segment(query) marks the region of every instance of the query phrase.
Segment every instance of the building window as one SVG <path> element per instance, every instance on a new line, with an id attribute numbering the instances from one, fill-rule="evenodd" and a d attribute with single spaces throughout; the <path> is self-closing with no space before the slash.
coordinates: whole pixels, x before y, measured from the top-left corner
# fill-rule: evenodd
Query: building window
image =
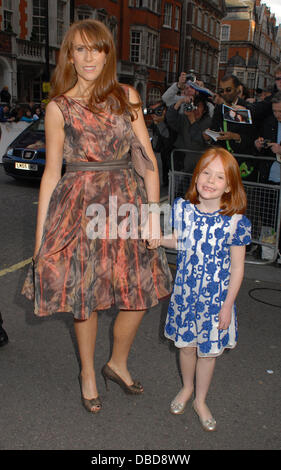
<path id="1" fill-rule="evenodd" d="M 210 20 L 210 29 L 209 31 L 211 35 L 215 36 L 215 21 L 213 17 L 211 17 Z"/>
<path id="2" fill-rule="evenodd" d="M 208 32 L 209 19 L 208 14 L 205 14 L 204 17 L 204 31 L 207 32 Z"/>
<path id="3" fill-rule="evenodd" d="M 203 75 L 207 72 L 206 71 L 207 55 L 207 51 L 205 50 L 202 51 L 201 62 L 201 68 L 200 72 L 202 76 Z"/>
<path id="4" fill-rule="evenodd" d="M 202 28 L 202 10 L 200 9 L 198 9 L 197 16 L 197 27 Z"/>
<path id="5" fill-rule="evenodd" d="M 156 62 L 157 42 L 157 35 L 152 33 L 148 33 L 147 50 L 147 64 L 152 66 L 156 66 Z"/>
<path id="6" fill-rule="evenodd" d="M 177 75 L 178 63 L 178 51 L 174 51 L 173 58 L 173 62 L 172 71 L 175 76 Z"/>
<path id="7" fill-rule="evenodd" d="M 173 28 L 177 31 L 179 31 L 180 27 L 180 9 L 177 5 L 175 8 L 175 28 Z"/>
<path id="8" fill-rule="evenodd" d="M 46 38 L 46 16 L 48 12 L 46 8 L 46 4 L 45 0 L 33 0 L 33 12 L 32 21 L 33 25 L 32 32 L 32 39 L 38 42 L 45 42 Z"/>
<path id="9" fill-rule="evenodd" d="M 141 43 L 142 35 L 140 31 L 131 31 L 130 51 L 130 58 L 131 62 L 140 63 L 141 61 Z"/>
<path id="10" fill-rule="evenodd" d="M 200 48 L 196 48 L 195 53 L 194 66 L 196 73 L 199 73 L 200 67 L 201 52 Z"/>
<path id="11" fill-rule="evenodd" d="M 164 19 L 163 26 L 170 27 L 171 29 L 172 25 L 172 4 L 170 3 L 165 3 L 164 8 Z"/>
<path id="12" fill-rule="evenodd" d="M 249 89 L 254 89 L 255 87 L 255 83 L 256 73 L 254 72 L 248 72 L 248 76 L 247 85 Z"/>
<path id="13" fill-rule="evenodd" d="M 162 68 L 168 75 L 170 68 L 170 49 L 163 49 L 162 52 Z"/>
<path id="14" fill-rule="evenodd" d="M 227 25 L 225 24 L 221 26 L 221 40 L 229 40 L 230 38 L 230 25 Z"/>
<path id="15" fill-rule="evenodd" d="M 86 19 L 91 18 L 91 14 L 88 12 L 78 11 L 77 17 L 78 15 L 78 20 L 82 20 Z"/>
<path id="16" fill-rule="evenodd" d="M 12 0 L 4 0 L 3 3 L 3 9 L 4 31 L 12 31 L 12 21 L 13 11 Z"/>
<path id="17" fill-rule="evenodd" d="M 223 46 L 221 49 L 220 56 L 220 62 L 222 63 L 226 63 L 228 60 L 228 48 L 227 46 Z"/>
<path id="18" fill-rule="evenodd" d="M 209 53 L 208 55 L 207 62 L 207 74 L 211 76 L 212 74 L 213 57 L 213 55 Z"/>
<path id="19" fill-rule="evenodd" d="M 58 0 L 57 3 L 57 42 L 59 45 L 62 41 L 64 34 L 64 10 L 65 4 L 62 0 Z"/>
<path id="20" fill-rule="evenodd" d="M 161 101 L 161 91 L 157 88 L 151 88 L 148 93 L 148 103 L 151 105 L 160 101 Z"/>

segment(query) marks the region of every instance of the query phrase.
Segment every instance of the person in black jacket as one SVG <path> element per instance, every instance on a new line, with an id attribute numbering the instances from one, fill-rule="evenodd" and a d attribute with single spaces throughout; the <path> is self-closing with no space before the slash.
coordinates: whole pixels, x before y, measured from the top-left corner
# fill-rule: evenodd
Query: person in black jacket
<path id="1" fill-rule="evenodd" d="M 222 146 L 227 149 L 230 153 L 235 154 L 251 155 L 255 139 L 258 137 L 256 126 L 257 121 L 256 116 L 256 109 L 254 105 L 240 98 L 239 94 L 241 82 L 235 75 L 226 75 L 220 80 L 218 92 L 223 99 L 225 104 L 235 110 L 242 109 L 246 109 L 250 110 L 252 120 L 252 124 L 248 123 L 243 123 L 236 121 L 228 121 L 224 119 L 223 110 L 223 104 L 219 104 L 215 108 L 210 128 L 212 130 L 221 133 L 215 142 L 211 142 L 217 145 Z M 258 172 L 257 163 L 251 159 L 236 157 L 240 168 L 241 177 L 245 180 L 256 181 Z"/>
<path id="2" fill-rule="evenodd" d="M 180 170 L 184 168 L 188 172 L 193 172 L 199 158 L 199 152 L 204 151 L 208 146 L 208 145 L 204 131 L 211 126 L 211 118 L 209 114 L 208 102 L 205 96 L 200 93 L 195 98 L 192 105 L 190 105 L 189 101 L 184 97 L 177 101 L 178 102 L 168 108 L 166 117 L 169 126 L 178 134 L 174 144 L 174 149 L 186 149 L 190 151 L 186 154 L 182 152 L 177 152 L 176 163 L 176 169 Z M 187 105 L 183 113 L 179 112 L 182 104 L 186 104 Z"/>
<path id="3" fill-rule="evenodd" d="M 11 95 L 10 94 L 7 86 L 4 86 L 2 90 L 1 91 L 0 96 L 0 100 L 2 103 L 6 103 L 10 104 L 11 99 Z"/>
<path id="4" fill-rule="evenodd" d="M 278 91 L 273 97 L 271 101 L 272 105 L 272 114 L 264 120 L 259 128 L 259 136 L 255 141 L 255 148 L 257 149 L 258 153 L 267 156 L 276 156 L 277 159 L 281 159 L 281 91 Z M 280 183 L 280 163 L 274 162 L 264 163 L 261 173 L 261 182 Z M 281 70 L 280 75 L 281 77 Z"/>
<path id="5" fill-rule="evenodd" d="M 223 117 L 223 103 L 215 107 L 214 113 L 211 124 L 210 129 L 219 132 L 221 134 L 218 138 L 218 144 L 226 148 L 233 153 L 240 153 L 247 154 L 251 151 L 253 142 L 257 136 L 255 125 L 251 124 L 241 124 L 238 122 L 226 122 Z M 253 109 L 249 103 L 239 97 L 240 83 L 239 79 L 233 75 L 227 75 L 220 80 L 218 91 L 226 105 L 234 109 L 242 109 L 244 108 L 252 110 Z"/>
<path id="6" fill-rule="evenodd" d="M 163 186 L 168 186 L 168 177 L 169 171 L 171 167 L 171 153 L 176 136 L 177 135 L 169 126 L 166 119 L 166 114 L 167 108 L 165 103 L 161 100 L 151 105 L 148 108 L 148 114 L 152 117 L 152 122 L 149 128 L 152 134 L 151 142 L 154 152 L 160 153 L 161 160 L 162 164 L 162 178 Z"/>

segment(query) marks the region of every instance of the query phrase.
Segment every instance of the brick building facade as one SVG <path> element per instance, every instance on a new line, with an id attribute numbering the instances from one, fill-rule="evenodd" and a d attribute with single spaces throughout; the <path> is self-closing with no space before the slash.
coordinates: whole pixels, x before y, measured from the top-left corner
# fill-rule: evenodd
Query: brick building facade
<path id="1" fill-rule="evenodd" d="M 70 23 L 70 4 L 65 0 L 0 0 L 0 88 L 7 85 L 14 101 L 26 102 L 31 100 L 40 101 L 42 97 L 42 84 L 44 80 L 48 80 L 50 74 L 56 63 L 56 54 L 58 50 L 64 33 Z"/>
<path id="2" fill-rule="evenodd" d="M 63 36 L 72 21 L 85 18 L 93 18 L 104 22 L 110 29 L 115 39 L 118 62 L 118 80 L 132 84 L 139 92 L 144 103 L 157 100 L 166 88 L 178 75 L 182 8 L 183 0 L 106 0 L 40 0 L 0 0 L 0 89 L 5 85 L 9 87 L 13 99 L 22 102 L 33 100 L 38 102 L 42 97 L 42 82 L 48 81 L 56 62 L 56 56 Z"/>
<path id="3" fill-rule="evenodd" d="M 225 0 L 188 0 L 184 2 L 183 15 L 183 23 L 181 47 L 180 70 L 186 72 L 193 68 L 197 77 L 204 81 L 205 85 L 212 89 L 216 88 L 219 58 L 221 21 L 226 13 L 225 4 Z"/>
<path id="4" fill-rule="evenodd" d="M 278 40 L 278 28 L 276 24 L 275 16 L 271 13 L 269 8 L 259 0 L 226 0 L 227 14 L 223 20 L 221 34 L 221 49 L 219 71 L 220 77 L 227 73 L 233 73 L 248 87 L 252 96 L 256 87 L 265 88 L 273 84 L 273 75 L 274 69 L 280 62 L 280 44 Z"/>

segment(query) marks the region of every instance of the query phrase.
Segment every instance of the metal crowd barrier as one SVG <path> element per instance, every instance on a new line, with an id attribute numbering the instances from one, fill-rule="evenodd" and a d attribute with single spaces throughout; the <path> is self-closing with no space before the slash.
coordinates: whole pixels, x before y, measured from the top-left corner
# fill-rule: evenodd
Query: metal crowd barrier
<path id="1" fill-rule="evenodd" d="M 273 157 L 255 156 L 240 154 L 234 154 L 235 158 L 241 159 L 254 160 L 258 162 L 259 169 L 256 182 L 242 180 L 247 196 L 248 201 L 246 215 L 252 223 L 252 243 L 250 249 L 246 256 L 246 263 L 253 264 L 268 264 L 274 262 L 277 258 L 279 250 L 281 215 L 281 184 L 269 184 L 261 181 L 263 175 L 261 162 L 273 162 L 277 160 Z M 171 154 L 171 169 L 169 173 L 169 204 L 172 205 L 176 197 L 184 197 L 191 180 L 192 172 L 184 169 L 188 167 L 189 156 L 194 161 L 200 158 L 203 152 L 196 152 L 183 149 L 174 149 Z M 252 259 L 251 253 L 259 246 L 261 247 L 260 251 L 261 259 Z M 184 159 L 179 155 L 183 152 L 185 153 Z M 281 180 L 281 163 L 280 165 L 280 182 Z M 179 165 L 180 169 L 176 169 Z"/>

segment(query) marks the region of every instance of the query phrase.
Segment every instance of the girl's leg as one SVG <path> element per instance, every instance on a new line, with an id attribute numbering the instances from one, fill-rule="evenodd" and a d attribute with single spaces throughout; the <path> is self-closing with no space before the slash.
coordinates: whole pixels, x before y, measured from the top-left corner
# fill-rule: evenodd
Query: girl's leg
<path id="1" fill-rule="evenodd" d="M 215 363 L 216 358 L 211 358 L 206 357 L 197 359 L 196 374 L 196 393 L 195 404 L 201 419 L 204 421 L 212 418 L 212 415 L 206 404 L 206 399 L 209 388 L 214 371 Z"/>
<path id="2" fill-rule="evenodd" d="M 107 364 L 124 380 L 127 385 L 131 385 L 133 382 L 132 378 L 127 368 L 127 361 L 131 346 L 133 342 L 140 324 L 145 313 L 145 311 L 129 311 L 121 310 L 116 318 L 113 331 L 114 339 L 112 354 L 111 358 Z"/>
<path id="3" fill-rule="evenodd" d="M 79 351 L 81 363 L 81 385 L 83 398 L 92 399 L 98 397 L 94 366 L 94 357 L 97 329 L 97 312 L 93 312 L 89 319 L 80 321 L 78 320 L 74 320 L 74 325 Z"/>
<path id="4" fill-rule="evenodd" d="M 174 400 L 178 403 L 184 403 L 190 398 L 193 391 L 194 385 L 194 379 L 197 359 L 196 348 L 192 347 L 185 347 L 180 349 L 180 364 L 183 384 L 182 388 Z"/>

